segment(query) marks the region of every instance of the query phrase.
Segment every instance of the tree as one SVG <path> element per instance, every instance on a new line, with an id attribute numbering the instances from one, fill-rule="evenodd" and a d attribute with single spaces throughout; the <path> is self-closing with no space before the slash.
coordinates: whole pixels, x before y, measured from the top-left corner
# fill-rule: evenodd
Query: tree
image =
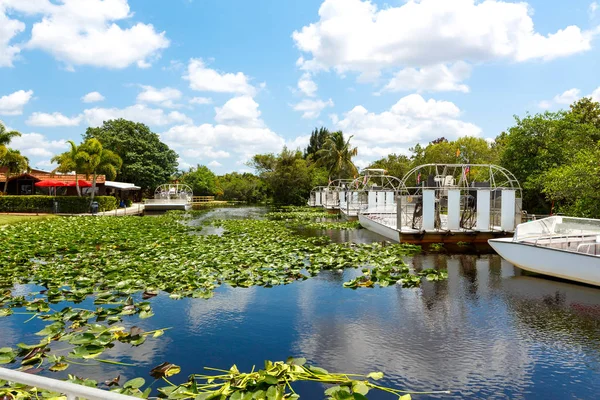
<path id="1" fill-rule="evenodd" d="M 196 168 L 191 168 L 181 176 L 181 182 L 188 185 L 192 188 L 194 195 L 199 196 L 211 196 L 216 195 L 220 192 L 217 187 L 217 179 L 215 175 L 208 167 L 198 164 Z"/>
<path id="2" fill-rule="evenodd" d="M 6 194 L 9 179 L 11 175 L 16 174 L 17 175 L 29 170 L 29 162 L 28 158 L 24 156 L 17 150 L 8 149 L 4 156 L 0 161 L 0 166 L 7 168 L 5 174 L 6 176 L 6 180 L 4 184 L 4 191 Z"/>
<path id="3" fill-rule="evenodd" d="M 87 140 L 79 146 L 78 157 L 82 159 L 81 164 L 83 171 L 89 179 L 89 175 L 92 175 L 92 190 L 90 202 L 93 202 L 95 194 L 98 174 L 103 174 L 109 179 L 113 179 L 117 176 L 118 172 L 122 165 L 122 160 L 117 154 L 108 149 L 104 149 L 100 141 L 94 138 Z"/>
<path id="4" fill-rule="evenodd" d="M 152 190 L 162 184 L 169 182 L 172 175 L 176 172 L 178 155 L 160 140 L 159 136 L 151 131 L 146 125 L 122 119 L 104 121 L 103 126 L 96 128 L 88 128 L 84 137 L 85 141 L 94 137 L 99 140 L 105 149 L 110 150 L 119 156 L 123 160 L 123 165 L 116 178 L 120 181 L 131 182 L 146 190 Z"/>
<path id="5" fill-rule="evenodd" d="M 357 147 L 350 147 L 350 141 L 353 136 L 351 136 L 345 141 L 342 131 L 338 131 L 333 133 L 327 138 L 323 147 L 317 154 L 319 158 L 316 165 L 325 167 L 328 171 L 330 179 L 341 179 L 355 177 L 358 173 L 357 168 L 352 161 L 352 158 L 358 154 Z"/>
<path id="6" fill-rule="evenodd" d="M 217 184 L 222 193 L 220 197 L 225 200 L 231 200 L 242 201 L 248 203 L 258 203 L 264 201 L 267 195 L 267 188 L 265 183 L 256 175 L 249 173 L 244 173 L 242 174 L 234 172 L 218 177 Z"/>
<path id="7" fill-rule="evenodd" d="M 411 160 L 407 156 L 403 155 L 390 154 L 388 156 L 378 160 L 370 164 L 367 168 L 377 168 L 386 170 L 388 175 L 393 176 L 401 180 L 407 172 L 411 169 Z"/>
<path id="8" fill-rule="evenodd" d="M 86 156 L 79 151 L 79 147 L 71 140 L 68 141 L 70 147 L 69 151 L 63 153 L 53 157 L 51 161 L 58 164 L 58 167 L 54 169 L 54 173 L 58 172 L 65 173 L 75 172 L 76 175 L 83 170 L 83 165 L 86 160 Z M 81 197 L 81 190 L 79 185 L 79 181 L 76 176 L 76 188 L 78 196 Z"/>
<path id="9" fill-rule="evenodd" d="M 584 97 L 570 105 L 570 113 L 575 117 L 578 122 L 585 124 L 590 124 L 600 129 L 600 103 L 594 101 L 588 97 Z"/>
<path id="10" fill-rule="evenodd" d="M 8 146 L 13 138 L 21 136 L 21 133 L 14 131 L 7 131 L 5 126 L 0 122 L 0 160 L 7 154 L 8 150 Z"/>
<path id="11" fill-rule="evenodd" d="M 280 204 L 301 205 L 305 203 L 315 182 L 315 172 L 319 170 L 312 161 L 303 158 L 303 154 L 299 151 L 292 151 L 284 147 L 281 153 L 276 156 L 272 154 L 266 155 L 255 155 L 250 162 L 249 165 L 255 168 L 266 184 L 276 204 Z"/>
<path id="12" fill-rule="evenodd" d="M 304 159 L 311 157 L 313 161 L 317 161 L 320 156 L 318 153 L 323 147 L 328 138 L 332 135 L 331 134 L 326 127 L 322 127 L 318 129 L 316 127 L 312 132 L 309 140 L 309 144 L 304 152 Z"/>

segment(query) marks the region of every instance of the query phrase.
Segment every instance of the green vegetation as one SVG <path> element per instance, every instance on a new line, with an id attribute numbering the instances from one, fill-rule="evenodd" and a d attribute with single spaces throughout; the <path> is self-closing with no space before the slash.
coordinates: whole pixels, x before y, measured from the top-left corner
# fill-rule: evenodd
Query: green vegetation
<path id="1" fill-rule="evenodd" d="M 105 149 L 112 151 L 122 159 L 123 164 L 115 178 L 120 181 L 134 183 L 143 189 L 153 191 L 158 186 L 168 182 L 177 169 L 177 154 L 161 141 L 158 135 L 150 130 L 146 125 L 121 119 L 105 121 L 101 127 L 93 128 L 88 128 L 84 136 L 84 141 L 94 138 L 99 140 Z"/>
<path id="2" fill-rule="evenodd" d="M 251 204 L 254 204 L 262 202 L 267 198 L 267 188 L 263 180 L 251 173 L 244 173 L 242 174 L 234 172 L 218 177 L 217 185 L 222 193 L 218 196 L 220 200 L 239 201 Z"/>
<path id="3" fill-rule="evenodd" d="M 13 364 L 25 369 L 34 367 L 57 371 L 69 370 L 74 365 L 92 365 L 104 362 L 119 362 L 118 355 L 109 351 L 117 342 L 136 347 L 168 333 L 168 327 L 159 327 L 146 331 L 131 325 L 131 317 L 146 319 L 155 315 L 149 299 L 159 295 L 174 299 L 188 297 L 209 299 L 217 287 L 224 284 L 235 287 L 284 285 L 319 274 L 322 270 L 364 267 L 362 277 L 344 285 L 350 288 L 384 286 L 398 282 L 407 287 L 419 286 L 421 275 L 411 274 L 402 258 L 419 250 L 413 246 L 373 244 L 369 245 L 334 244 L 326 237 L 304 237 L 297 235 L 285 220 L 232 220 L 211 222 L 225 228 L 223 236 L 191 234 L 200 227 L 189 226 L 184 213 L 173 213 L 153 218 L 124 217 L 118 218 L 56 218 L 5 226 L 0 233 L 0 317 L 9 318 L 16 313 L 26 313 L 47 324 L 37 334 L 41 340 L 0 349 L 0 364 Z M 261 373 L 265 384 L 248 382 L 239 386 L 220 385 L 224 398 L 244 398 L 245 392 L 282 393 L 286 386 L 281 384 L 291 373 L 302 379 L 321 370 L 296 364 L 277 363 L 268 365 Z M 212 398 L 205 394 L 207 387 L 191 382 L 183 386 L 162 388 L 163 393 L 177 393 L 176 399 Z M 360 394 L 356 382 L 347 376 L 320 371 L 313 380 L 340 384 L 344 392 Z M 142 390 L 144 379 L 136 378 L 113 390 L 145 397 L 150 393 Z M 164 377 L 178 372 L 178 367 L 168 363 L 152 371 L 154 377 Z M 14 284 L 32 284 L 41 287 L 28 295 L 13 294 Z M 427 280 L 444 279 L 445 273 L 431 270 L 424 275 Z M 89 297 L 93 297 L 94 307 L 90 309 L 75 306 Z M 23 387 L 0 388 L 0 394 L 18 393 Z M 74 382 L 95 386 L 96 382 L 71 377 Z M 348 398 L 346 394 L 327 393 L 332 399 Z M 375 384 L 360 380 L 367 388 L 380 389 Z M 293 209 L 297 218 L 307 210 Z M 288 365 L 299 365 L 300 369 Z"/>
<path id="4" fill-rule="evenodd" d="M 215 175 L 208 167 L 198 164 L 196 168 L 191 168 L 180 177 L 180 182 L 188 185 L 192 188 L 194 196 L 211 196 L 219 194 L 217 183 L 217 179 Z"/>
<path id="5" fill-rule="evenodd" d="M 69 196 L 23 195 L 19 196 L 0 196 L 0 212 L 33 213 L 54 213 L 54 203 L 58 202 L 58 213 L 88 213 L 90 210 L 90 204 L 88 199 L 83 197 Z M 99 211 L 108 211 L 116 209 L 118 205 L 117 199 L 111 196 L 98 196 L 94 199 L 99 203 Z"/>
<path id="6" fill-rule="evenodd" d="M 51 218 L 55 216 L 53 215 L 0 215 L 0 226 L 27 221 L 38 220 L 46 218 Z"/>

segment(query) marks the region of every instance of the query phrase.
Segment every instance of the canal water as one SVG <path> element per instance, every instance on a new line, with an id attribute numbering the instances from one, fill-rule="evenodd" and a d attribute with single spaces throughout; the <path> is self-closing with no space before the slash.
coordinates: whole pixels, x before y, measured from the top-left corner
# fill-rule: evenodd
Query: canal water
<path id="1" fill-rule="evenodd" d="M 253 365 L 262 366 L 263 360 L 285 360 L 288 356 L 305 357 L 310 363 L 334 372 L 356 373 L 385 372 L 384 385 L 416 391 L 449 390 L 450 395 L 418 395 L 413 398 L 523 399 L 598 398 L 600 391 L 600 289 L 534 276 L 526 276 L 496 255 L 419 255 L 405 260 L 416 269 L 441 267 L 448 270 L 449 278 L 443 282 L 424 282 L 420 289 L 404 289 L 399 286 L 352 290 L 341 287 L 344 282 L 359 274 L 360 270 L 328 271 L 306 281 L 272 288 L 219 288 L 212 299 L 186 299 L 174 301 L 163 295 L 152 299 L 155 317 L 134 323 L 146 330 L 173 326 L 164 336 L 138 347 L 119 345 L 102 355 L 137 365 L 133 368 L 107 364 L 82 368 L 80 375 L 105 380 L 121 375 L 122 379 L 142 375 L 150 382 L 149 369 L 165 361 L 181 365 L 182 373 L 172 378 L 174 382 L 184 382 L 188 374 L 203 372 L 202 367 L 228 368 L 235 363 L 240 370 L 250 370 Z M 38 338 L 32 334 L 44 326 L 36 321 L 23 324 L 28 315 L 0 319 L 0 347 Z M 332 239 L 359 242 L 381 241 L 381 237 L 364 230 L 315 232 L 329 235 Z M 203 218 L 239 218 L 249 215 L 260 217 L 261 209 L 223 209 L 209 212 Z M 296 387 L 304 400 L 323 399 L 323 388 L 315 384 L 301 384 Z M 391 394 L 369 392 L 369 399 L 396 400 Z M 80 306 L 94 307 L 89 299 Z"/>

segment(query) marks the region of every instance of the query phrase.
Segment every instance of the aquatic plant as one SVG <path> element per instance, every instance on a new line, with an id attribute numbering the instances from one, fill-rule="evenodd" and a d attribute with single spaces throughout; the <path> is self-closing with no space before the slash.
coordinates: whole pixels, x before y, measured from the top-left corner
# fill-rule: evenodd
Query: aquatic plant
<path id="1" fill-rule="evenodd" d="M 402 258 L 419 250 L 416 246 L 389 245 L 377 243 L 368 245 L 334 244 L 326 237 L 301 237 L 283 221 L 261 220 L 229 220 L 212 222 L 225 228 L 223 236 L 197 235 L 193 232 L 201 228 L 188 225 L 181 214 L 175 213 L 153 218 L 126 217 L 114 218 L 79 217 L 50 219 L 10 225 L 0 230 L 0 318 L 23 312 L 47 324 L 38 332 L 39 342 L 18 344 L 15 348 L 0 348 L 0 364 L 16 364 L 22 369 L 46 368 L 51 371 L 65 371 L 73 365 L 118 362 L 103 359 L 102 354 L 117 343 L 139 346 L 164 334 L 168 327 L 144 331 L 124 319 L 132 317 L 144 319 L 154 316 L 149 298 L 168 295 L 171 299 L 190 297 L 207 299 L 212 297 L 214 289 L 223 284 L 235 287 L 265 286 L 269 287 L 306 279 L 327 269 L 333 269 L 365 267 L 363 281 L 345 283 L 348 288 L 383 286 L 398 282 L 407 287 L 419 286 L 421 275 L 412 275 Z M 119 389 L 132 394 L 141 395 L 139 380 Z M 30 284 L 34 291 L 26 295 L 14 294 L 15 285 Z M 96 309 L 79 308 L 74 306 L 92 295 Z M 429 270 L 425 277 L 430 280 L 443 279 L 444 275 Z M 68 301 L 74 305 L 55 311 L 52 305 Z M 6 396 L 22 389 L 12 386 L 4 389 Z"/>

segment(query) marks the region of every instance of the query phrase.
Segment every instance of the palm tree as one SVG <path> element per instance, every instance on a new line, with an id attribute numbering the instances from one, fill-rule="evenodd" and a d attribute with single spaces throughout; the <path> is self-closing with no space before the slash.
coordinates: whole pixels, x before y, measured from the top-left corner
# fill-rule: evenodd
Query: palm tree
<path id="1" fill-rule="evenodd" d="M 97 139 L 93 138 L 89 139 L 79 146 L 77 159 L 81 160 L 83 171 L 89 179 L 89 175 L 93 175 L 92 182 L 92 187 L 91 202 L 93 202 L 96 189 L 97 174 L 104 174 L 110 179 L 114 179 L 122 165 L 122 159 L 116 154 L 108 149 L 104 149 L 101 143 Z"/>
<path id="2" fill-rule="evenodd" d="M 21 136 L 21 133 L 14 131 L 7 131 L 5 126 L 0 122 L 0 160 L 7 154 L 8 150 L 7 146 L 13 138 Z"/>
<path id="3" fill-rule="evenodd" d="M 76 189 L 79 197 L 81 197 L 81 191 L 77 174 L 82 171 L 85 160 L 87 155 L 80 154 L 79 148 L 73 140 L 69 140 L 70 150 L 59 155 L 53 157 L 51 161 L 59 166 L 52 171 L 54 173 L 58 172 L 65 173 L 75 172 Z"/>
<path id="4" fill-rule="evenodd" d="M 28 158 L 20 154 L 19 150 L 7 149 L 6 153 L 0 162 L 0 166 L 6 167 L 6 180 L 4 184 L 4 193 L 6 193 L 9 179 L 12 174 L 19 174 L 29 170 L 29 162 Z"/>
<path id="5" fill-rule="evenodd" d="M 326 167 L 329 172 L 330 179 L 350 178 L 358 174 L 357 168 L 352 161 L 352 158 L 358 154 L 357 147 L 350 147 L 350 141 L 353 136 L 351 136 L 345 141 L 342 131 L 338 131 L 331 134 L 326 140 L 322 149 L 317 152 L 318 157 L 319 155 L 318 165 Z"/>

